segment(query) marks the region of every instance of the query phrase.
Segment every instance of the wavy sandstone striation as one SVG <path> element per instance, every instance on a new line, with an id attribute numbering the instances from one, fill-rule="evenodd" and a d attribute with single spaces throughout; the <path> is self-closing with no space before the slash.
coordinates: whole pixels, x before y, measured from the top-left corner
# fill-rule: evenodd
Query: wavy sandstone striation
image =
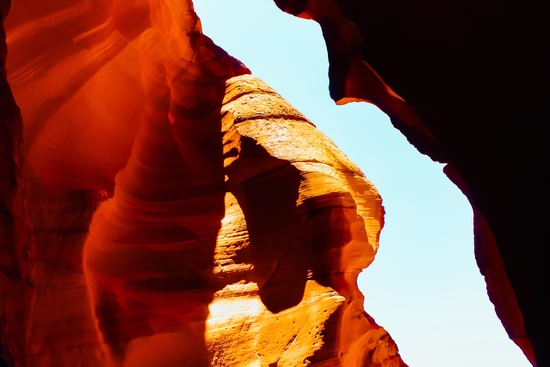
<path id="1" fill-rule="evenodd" d="M 304 116 L 201 33 L 200 24 L 190 1 L 56 1 L 22 0 L 15 3 L 7 23 L 10 57 L 8 65 L 10 83 L 21 111 L 24 128 L 7 83 L 2 79 L 0 122 L 2 133 L 0 196 L 1 253 L 0 351 L 9 366 L 356 366 L 405 366 L 391 337 L 363 311 L 363 297 L 356 285 L 357 274 L 374 260 L 384 213 L 378 192 L 355 165 Z M 3 17 L 9 5 L 2 2 Z"/>

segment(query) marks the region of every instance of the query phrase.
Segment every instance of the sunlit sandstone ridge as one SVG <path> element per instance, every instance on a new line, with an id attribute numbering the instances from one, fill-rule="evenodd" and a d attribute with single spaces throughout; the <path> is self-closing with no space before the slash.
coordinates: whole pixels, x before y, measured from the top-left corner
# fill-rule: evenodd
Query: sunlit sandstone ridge
<path id="1" fill-rule="evenodd" d="M 356 283 L 357 274 L 374 260 L 384 213 L 378 192 L 353 163 L 305 117 L 201 33 L 200 24 L 190 1 L 56 1 L 22 0 L 14 3 L 6 24 L 9 49 L 8 78 L 22 116 L 23 124 L 7 83 L 1 78 L 0 225 L 0 295 L 0 351 L 9 366 L 405 366 L 390 336 L 365 313 Z M 3 17 L 10 4 L 1 1 Z M 5 51 L 2 47 L 0 67 L 4 68 Z"/>

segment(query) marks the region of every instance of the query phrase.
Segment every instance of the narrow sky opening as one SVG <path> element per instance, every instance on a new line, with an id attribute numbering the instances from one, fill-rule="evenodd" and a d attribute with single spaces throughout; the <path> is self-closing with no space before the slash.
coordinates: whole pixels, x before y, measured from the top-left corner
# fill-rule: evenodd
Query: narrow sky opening
<path id="1" fill-rule="evenodd" d="M 365 296 L 365 310 L 387 329 L 397 343 L 404 361 L 411 366 L 444 367 L 530 367 L 522 353 L 507 336 L 486 294 L 484 281 L 475 263 L 473 252 L 472 211 L 467 200 L 442 172 L 442 166 L 419 153 L 376 107 L 361 102 L 337 107 L 328 94 L 328 64 L 325 45 L 318 24 L 282 13 L 271 0 L 195 0 L 196 10 L 202 21 L 204 33 L 233 56 L 239 59 L 303 113 L 359 166 L 380 191 L 386 211 L 386 225 L 382 232 L 379 252 L 374 262 L 360 277 L 359 286 Z"/>

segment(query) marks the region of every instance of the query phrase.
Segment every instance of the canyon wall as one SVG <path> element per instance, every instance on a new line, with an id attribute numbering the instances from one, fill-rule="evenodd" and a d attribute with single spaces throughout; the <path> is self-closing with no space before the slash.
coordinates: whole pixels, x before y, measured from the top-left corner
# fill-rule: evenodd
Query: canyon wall
<path id="1" fill-rule="evenodd" d="M 547 208 L 550 204 L 550 153 L 547 105 L 549 98 L 550 60 L 546 50 L 550 34 L 547 18 L 550 14 L 550 2 L 539 0 L 495 2 L 491 1 L 420 1 L 410 2 L 398 0 L 368 2 L 357 0 L 274 0 L 280 9 L 297 16 L 317 21 L 321 26 L 327 47 L 330 64 L 331 95 L 336 102 L 367 101 L 375 104 L 390 116 L 392 122 L 420 152 L 439 162 L 446 163 L 445 172 L 470 200 L 474 211 L 475 252 L 480 271 L 485 277 L 488 295 L 511 339 L 515 341 L 532 363 L 539 366 L 550 366 L 550 320 L 547 296 L 550 283 L 544 252 L 548 244 L 547 228 L 550 224 Z"/>
<path id="2" fill-rule="evenodd" d="M 0 352 L 7 366 L 363 366 L 406 367 L 391 337 L 363 309 L 363 296 L 355 284 L 359 272 L 374 260 L 384 214 L 379 194 L 363 173 L 299 112 L 203 34 L 191 1 L 58 1 L 24 0 L 15 2 L 5 24 L 9 49 L 7 84 L 5 34 L 1 33 L 0 190 L 0 286 Z M 2 19 L 6 18 L 10 3 L 2 0 Z"/>
<path id="3" fill-rule="evenodd" d="M 362 309 L 362 297 L 355 286 L 356 273 L 372 261 L 383 219 L 379 196 L 357 168 L 300 114 L 202 34 L 190 1 L 16 1 L 8 18 L 11 0 L 0 0 L 1 20 L 8 32 L 9 54 L 6 76 L 6 32 L 0 31 L 0 348 L 6 366 L 167 364 L 184 360 L 195 364 L 236 365 L 240 362 L 291 365 L 296 361 L 318 365 L 404 366 L 390 337 Z M 351 0 L 274 0 L 283 11 L 319 22 L 323 30 L 330 61 L 331 94 L 336 102 L 365 101 L 377 104 L 419 151 L 446 165 L 445 171 L 470 200 L 474 209 L 475 253 L 492 302 L 507 331 L 535 366 L 550 366 L 548 283 L 543 250 L 547 240 L 550 171 L 545 106 L 548 96 L 548 3 L 539 0 L 519 1 L 366 2 Z"/>

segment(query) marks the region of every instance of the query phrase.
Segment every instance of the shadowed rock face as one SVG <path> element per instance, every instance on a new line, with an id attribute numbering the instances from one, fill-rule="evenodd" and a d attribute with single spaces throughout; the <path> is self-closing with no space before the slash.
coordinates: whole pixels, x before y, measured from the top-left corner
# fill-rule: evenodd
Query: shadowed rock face
<path id="1" fill-rule="evenodd" d="M 0 352 L 9 366 L 300 366 L 405 366 L 392 339 L 363 309 L 363 297 L 356 285 L 357 274 L 374 260 L 384 213 L 378 192 L 355 165 L 304 116 L 201 33 L 200 24 L 190 1 L 54 1 L 22 0 L 15 3 L 6 24 L 10 52 L 8 86 L 4 68 L 6 47 L 1 33 L 0 114 L 0 231 Z M 3 1 L 1 15 L 6 16 L 9 3 Z"/>
<path id="2" fill-rule="evenodd" d="M 550 366 L 550 320 L 547 293 L 550 284 L 544 252 L 548 244 L 547 230 L 550 224 L 547 208 L 550 203 L 550 160 L 547 104 L 549 99 L 550 61 L 546 50 L 549 40 L 548 17 L 550 13 L 550 3 L 540 0 L 499 2 L 489 1 L 427 1 L 293 0 L 274 0 L 281 9 L 295 15 L 316 20 L 322 27 L 329 55 L 332 98 L 339 104 L 355 99 L 373 102 L 390 116 L 393 123 L 419 151 L 437 161 L 447 163 L 445 171 L 470 200 L 474 210 L 475 250 L 480 271 L 485 276 L 489 296 L 510 337 L 520 346 L 530 361 L 538 366 Z"/>

